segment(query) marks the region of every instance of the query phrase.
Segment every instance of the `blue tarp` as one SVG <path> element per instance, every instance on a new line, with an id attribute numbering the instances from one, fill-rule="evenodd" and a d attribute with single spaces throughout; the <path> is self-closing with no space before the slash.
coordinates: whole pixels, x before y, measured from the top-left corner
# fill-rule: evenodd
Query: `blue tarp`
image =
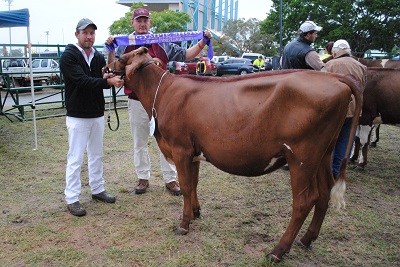
<path id="1" fill-rule="evenodd" d="M 21 10 L 4 11 L 0 11 L 0 28 L 11 27 L 29 27 L 29 10 L 27 9 L 19 9 Z"/>

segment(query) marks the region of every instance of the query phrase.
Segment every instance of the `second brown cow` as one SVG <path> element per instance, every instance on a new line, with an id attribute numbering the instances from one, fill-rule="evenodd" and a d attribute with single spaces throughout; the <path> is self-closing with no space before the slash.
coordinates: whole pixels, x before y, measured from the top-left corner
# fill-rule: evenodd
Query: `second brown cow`
<path id="1" fill-rule="evenodd" d="M 368 145 L 370 141 L 372 126 L 379 127 L 379 123 L 388 124 L 400 124 L 400 69 L 380 68 L 368 68 L 367 73 L 367 81 L 363 96 L 363 101 L 362 114 L 359 120 L 359 128 L 357 132 L 357 136 L 351 161 L 354 162 L 358 160 L 358 168 L 362 169 L 367 165 Z M 359 153 L 360 147 L 362 152 L 361 156 L 359 158 Z M 375 121 L 379 116 L 380 118 L 379 122 Z"/>

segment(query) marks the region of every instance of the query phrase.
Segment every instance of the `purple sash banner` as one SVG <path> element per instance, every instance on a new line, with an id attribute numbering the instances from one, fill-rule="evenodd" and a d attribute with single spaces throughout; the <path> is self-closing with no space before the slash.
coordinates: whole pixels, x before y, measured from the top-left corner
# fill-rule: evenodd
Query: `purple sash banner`
<path id="1" fill-rule="evenodd" d="M 207 43 L 208 47 L 208 58 L 212 59 L 213 55 L 212 44 L 211 40 L 203 35 L 203 31 L 190 31 L 186 32 L 174 32 L 168 33 L 146 34 L 142 34 L 138 35 L 134 34 L 131 34 L 127 36 L 118 36 L 114 37 L 114 42 L 110 45 L 105 44 L 110 52 L 114 50 L 117 47 L 122 45 L 127 46 L 132 45 L 136 45 L 140 46 L 157 43 L 176 42 L 194 40 L 198 40 L 203 39 Z"/>

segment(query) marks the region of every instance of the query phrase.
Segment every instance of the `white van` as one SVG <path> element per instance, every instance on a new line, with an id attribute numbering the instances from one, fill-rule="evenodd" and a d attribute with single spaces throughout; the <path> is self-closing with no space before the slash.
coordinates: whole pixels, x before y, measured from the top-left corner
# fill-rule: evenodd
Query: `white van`
<path id="1" fill-rule="evenodd" d="M 241 57 L 243 58 L 247 58 L 251 60 L 252 64 L 255 59 L 256 59 L 260 56 L 262 56 L 262 57 L 265 62 L 265 56 L 259 53 L 243 53 Z"/>
<path id="2" fill-rule="evenodd" d="M 230 56 L 214 56 L 212 59 L 212 61 L 216 63 L 220 63 L 230 58 Z"/>

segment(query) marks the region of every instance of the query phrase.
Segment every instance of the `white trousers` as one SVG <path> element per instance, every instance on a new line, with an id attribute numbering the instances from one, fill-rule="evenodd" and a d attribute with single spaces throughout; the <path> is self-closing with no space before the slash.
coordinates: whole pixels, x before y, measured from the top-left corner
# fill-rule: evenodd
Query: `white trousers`
<path id="1" fill-rule="evenodd" d="M 80 176 L 85 150 L 87 151 L 89 184 L 92 194 L 97 194 L 104 191 L 103 164 L 103 146 L 104 124 L 105 124 L 103 116 L 98 118 L 82 118 L 70 117 L 66 116 L 66 124 L 68 132 L 68 137 L 69 149 L 67 157 L 66 178 L 65 197 L 67 204 L 71 204 L 79 200 L 79 196 L 81 192 L 81 181 Z"/>
<path id="2" fill-rule="evenodd" d="M 148 180 L 150 177 L 150 171 L 151 165 L 150 158 L 148 152 L 149 124 L 149 118 L 147 113 L 142 105 L 140 101 L 136 100 L 128 99 L 128 104 L 129 118 L 131 130 L 133 138 L 134 150 L 134 164 L 138 178 Z M 160 161 L 161 169 L 165 183 L 176 181 L 176 167 L 172 164 L 168 163 L 163 154 L 160 151 Z"/>

